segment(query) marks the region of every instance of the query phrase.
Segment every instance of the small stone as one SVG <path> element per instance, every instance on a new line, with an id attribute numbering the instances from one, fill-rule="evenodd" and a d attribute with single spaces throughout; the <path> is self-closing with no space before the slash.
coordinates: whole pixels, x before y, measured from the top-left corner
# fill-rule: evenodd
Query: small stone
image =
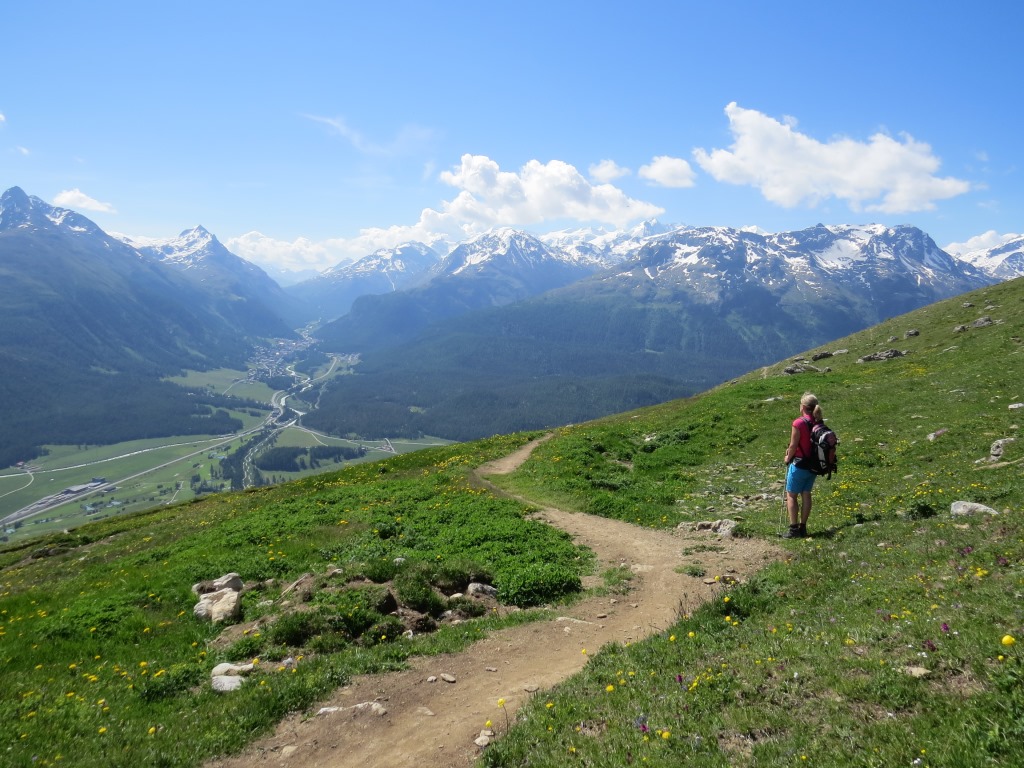
<path id="1" fill-rule="evenodd" d="M 298 746 L 293 745 L 289 745 L 282 748 L 281 753 L 282 758 L 288 758 L 298 750 Z"/>
<path id="2" fill-rule="evenodd" d="M 524 686 L 524 691 L 528 693 L 533 693 L 539 690 L 539 686 L 533 683 L 529 683 Z"/>
<path id="3" fill-rule="evenodd" d="M 213 677 L 211 681 L 212 689 L 217 692 L 230 692 L 239 689 L 245 682 L 245 678 L 235 675 L 222 675 Z"/>
<path id="4" fill-rule="evenodd" d="M 440 675 L 440 679 L 445 682 L 450 684 L 454 684 L 456 682 L 456 678 L 452 675 L 448 673 L 443 673 Z"/>
<path id="5" fill-rule="evenodd" d="M 916 666 L 908 666 L 903 668 L 903 671 L 907 674 L 915 678 L 922 678 L 932 674 L 927 668 Z"/>
<path id="6" fill-rule="evenodd" d="M 417 714 L 428 717 L 434 717 L 435 713 L 428 708 L 424 706 L 419 706 L 416 710 Z"/>
<path id="7" fill-rule="evenodd" d="M 438 680 L 437 676 L 431 675 L 425 680 L 429 683 L 434 683 Z"/>
<path id="8" fill-rule="evenodd" d="M 982 513 L 992 515 L 999 515 L 997 511 L 985 505 L 978 503 L 963 501 L 956 501 L 951 504 L 950 514 L 953 516 L 966 516 Z"/>
<path id="9" fill-rule="evenodd" d="M 479 735 L 474 741 L 475 744 L 481 748 L 486 747 L 491 743 L 491 737 L 484 735 Z"/>
<path id="10" fill-rule="evenodd" d="M 607 613 L 600 613 L 596 615 L 597 620 L 598 619 L 605 619 L 609 616 L 608 615 Z"/>
<path id="11" fill-rule="evenodd" d="M 334 713 L 340 710 L 342 707 L 334 706 L 330 706 L 328 707 L 323 707 L 318 710 L 317 715 L 324 715 Z"/>
<path id="12" fill-rule="evenodd" d="M 490 667 L 490 666 L 485 668 L 485 671 L 494 673 L 498 671 L 496 667 Z"/>

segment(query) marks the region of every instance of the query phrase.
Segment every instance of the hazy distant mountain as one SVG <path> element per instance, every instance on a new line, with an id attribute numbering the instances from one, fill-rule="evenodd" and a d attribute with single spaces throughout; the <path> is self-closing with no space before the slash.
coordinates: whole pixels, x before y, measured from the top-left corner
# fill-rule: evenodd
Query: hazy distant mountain
<path id="1" fill-rule="evenodd" d="M 361 296 L 388 293 L 414 286 L 440 261 L 440 255 L 427 245 L 416 242 L 409 242 L 394 248 L 381 249 L 352 263 L 338 265 L 313 278 L 288 287 L 286 292 L 301 304 L 308 320 L 320 319 L 331 320 L 347 313 L 355 300 Z"/>
<path id="2" fill-rule="evenodd" d="M 643 243 L 649 239 L 677 228 L 662 224 L 654 220 L 647 220 L 627 230 L 583 229 L 554 231 L 539 237 L 548 246 L 581 259 L 588 259 L 607 267 L 631 258 Z"/>
<path id="3" fill-rule="evenodd" d="M 1020 235 L 1001 245 L 992 248 L 975 250 L 964 254 L 959 254 L 958 258 L 971 264 L 980 270 L 998 279 L 1003 280 L 1024 276 L 1024 235 Z"/>
<path id="4" fill-rule="evenodd" d="M 158 379 L 186 368 L 245 365 L 251 338 L 243 324 L 225 317 L 210 296 L 175 270 L 103 232 L 91 220 L 69 210 L 53 207 L 15 187 L 0 196 L 0 391 L 0 466 L 32 456 L 33 446 L 46 442 L 102 442 L 161 434 L 189 433 L 194 418 L 208 413 L 186 398 L 184 391 Z"/>
<path id="5" fill-rule="evenodd" d="M 641 237 L 632 256 L 615 267 L 525 300 L 435 319 L 417 336 L 395 347 L 345 345 L 360 339 L 338 335 L 324 341 L 342 351 L 366 353 L 355 375 L 337 380 L 308 422 L 324 428 L 367 435 L 407 434 L 410 430 L 459 439 L 515 429 L 535 428 L 595 416 L 698 391 L 741 373 L 937 300 L 994 282 L 970 265 L 949 257 L 924 232 L 912 227 L 821 226 L 771 235 L 730 229 L 685 227 Z"/>
<path id="6" fill-rule="evenodd" d="M 600 264 L 592 260 L 581 260 L 560 250 L 550 248 L 530 234 L 503 227 L 481 235 L 458 245 L 429 271 L 423 284 L 408 290 L 357 299 L 348 314 L 323 327 L 317 335 L 334 346 L 359 350 L 398 343 L 412 338 L 432 323 L 480 308 L 507 305 L 573 282 L 600 269 Z"/>
<path id="7" fill-rule="evenodd" d="M 288 337 L 294 335 L 292 326 L 302 324 L 297 303 L 272 279 L 258 266 L 232 253 L 201 225 L 185 231 L 176 238 L 165 240 L 131 238 L 127 236 L 119 236 L 124 242 L 180 272 L 211 297 L 218 311 L 250 333 L 260 336 Z"/>

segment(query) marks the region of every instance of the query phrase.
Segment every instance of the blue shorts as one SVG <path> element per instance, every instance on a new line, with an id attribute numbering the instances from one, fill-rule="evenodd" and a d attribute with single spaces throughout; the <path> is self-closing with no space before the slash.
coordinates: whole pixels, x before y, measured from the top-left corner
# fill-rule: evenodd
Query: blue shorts
<path id="1" fill-rule="evenodd" d="M 786 481 L 786 492 L 796 494 L 812 491 L 816 475 L 808 470 L 804 470 L 797 467 L 795 461 L 789 464 Z"/>

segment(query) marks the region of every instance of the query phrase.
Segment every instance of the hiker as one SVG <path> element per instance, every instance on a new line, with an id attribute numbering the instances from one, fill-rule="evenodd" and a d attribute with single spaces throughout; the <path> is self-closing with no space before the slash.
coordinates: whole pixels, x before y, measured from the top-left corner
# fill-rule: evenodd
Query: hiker
<path id="1" fill-rule="evenodd" d="M 812 430 L 815 423 L 823 420 L 822 410 L 815 395 L 808 392 L 802 396 L 800 403 L 801 415 L 792 422 L 790 442 L 785 454 L 785 463 L 788 467 L 786 481 L 786 506 L 788 514 L 789 527 L 783 538 L 802 538 L 807 536 L 806 524 L 812 508 L 812 489 L 817 475 L 800 464 L 810 458 L 812 449 Z"/>

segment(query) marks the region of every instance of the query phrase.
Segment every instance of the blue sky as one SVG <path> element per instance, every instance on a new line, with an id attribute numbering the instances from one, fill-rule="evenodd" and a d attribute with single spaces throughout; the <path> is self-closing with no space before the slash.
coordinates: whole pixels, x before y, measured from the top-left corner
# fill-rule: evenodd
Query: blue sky
<path id="1" fill-rule="evenodd" d="M 850 4 L 742 2 L 376 2 L 263 2 L 56 2 L 6 4 L 0 48 L 0 189 L 18 185 L 31 195 L 84 213 L 108 231 L 164 238 L 201 223 L 234 251 L 268 268 L 324 268 L 412 238 L 461 237 L 504 224 L 536 232 L 593 225 L 619 228 L 652 216 L 668 223 L 788 230 L 824 223 L 905 223 L 922 227 L 942 246 L 993 244 L 1024 229 L 1024 202 L 1020 39 L 1024 15 L 1021 3 L 869 2 Z"/>

